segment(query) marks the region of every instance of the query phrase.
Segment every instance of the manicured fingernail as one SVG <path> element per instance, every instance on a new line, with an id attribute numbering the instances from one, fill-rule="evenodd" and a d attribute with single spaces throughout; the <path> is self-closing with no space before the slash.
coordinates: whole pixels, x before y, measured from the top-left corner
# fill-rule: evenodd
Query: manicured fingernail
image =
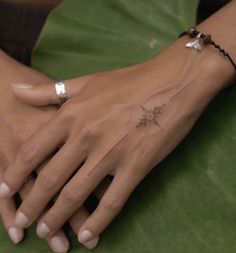
<path id="1" fill-rule="evenodd" d="M 79 239 L 78 237 L 79 241 L 79 242 L 83 243 L 88 241 L 88 240 L 92 238 L 93 234 L 92 235 L 91 231 L 87 230 L 82 231 L 79 235 Z"/>
<path id="2" fill-rule="evenodd" d="M 32 84 L 18 83 L 14 83 L 10 85 L 14 88 L 25 89 L 27 89 L 32 88 Z"/>
<path id="3" fill-rule="evenodd" d="M 39 237 L 43 238 L 47 237 L 50 232 L 50 230 L 49 226 L 45 223 L 40 223 L 39 225 L 38 223 L 37 229 L 37 233 Z"/>
<path id="4" fill-rule="evenodd" d="M 12 227 L 8 229 L 8 232 L 9 236 L 14 244 L 18 244 L 23 238 L 23 231 L 20 229 L 13 227 Z"/>
<path id="5" fill-rule="evenodd" d="M 83 243 L 83 245 L 89 249 L 93 249 L 97 246 L 99 239 L 99 237 L 97 237 L 95 238 L 90 241 Z"/>
<path id="6" fill-rule="evenodd" d="M 19 212 L 16 216 L 15 221 L 15 225 L 18 227 L 23 228 L 27 226 L 29 220 L 27 216 L 23 213 L 21 212 Z"/>
<path id="7" fill-rule="evenodd" d="M 10 192 L 10 190 L 9 186 L 5 183 L 4 182 L 0 184 L 0 197 L 2 197 L 3 198 L 8 196 Z"/>
<path id="8" fill-rule="evenodd" d="M 55 252 L 62 253 L 63 253 L 67 252 L 69 247 L 68 243 L 64 242 L 66 241 L 64 240 L 58 236 L 54 236 L 56 237 L 52 237 L 50 241 L 50 244 Z"/>

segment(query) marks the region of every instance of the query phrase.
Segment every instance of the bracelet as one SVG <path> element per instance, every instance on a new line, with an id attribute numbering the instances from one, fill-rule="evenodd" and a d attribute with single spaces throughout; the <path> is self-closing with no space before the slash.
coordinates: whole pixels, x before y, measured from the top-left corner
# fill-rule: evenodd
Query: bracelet
<path id="1" fill-rule="evenodd" d="M 190 27 L 187 31 L 182 32 L 179 36 L 180 37 L 187 35 L 192 38 L 197 38 L 196 40 L 192 42 L 189 42 L 184 46 L 188 48 L 192 48 L 198 51 L 201 51 L 203 43 L 204 44 L 208 44 L 216 48 L 222 54 L 229 59 L 233 66 L 236 72 L 236 65 L 235 63 L 228 53 L 217 44 L 211 39 L 211 35 L 205 35 L 204 33 L 200 32 L 194 27 Z"/>

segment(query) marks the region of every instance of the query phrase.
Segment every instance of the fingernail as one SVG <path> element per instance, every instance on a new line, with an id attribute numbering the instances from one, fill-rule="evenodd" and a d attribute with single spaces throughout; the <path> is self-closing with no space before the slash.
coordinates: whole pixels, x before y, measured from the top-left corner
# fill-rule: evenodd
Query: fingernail
<path id="1" fill-rule="evenodd" d="M 43 238 L 47 237 L 50 232 L 50 230 L 49 226 L 45 223 L 40 223 L 39 225 L 38 223 L 37 230 L 37 235 L 42 238 Z"/>
<path id="2" fill-rule="evenodd" d="M 15 221 L 15 225 L 18 227 L 19 227 L 23 228 L 27 226 L 29 220 L 28 218 L 24 213 L 20 212 L 16 215 Z"/>
<path id="3" fill-rule="evenodd" d="M 19 83 L 14 83 L 10 85 L 14 88 L 25 89 L 33 88 L 32 87 L 32 85 L 31 84 Z"/>
<path id="4" fill-rule="evenodd" d="M 79 235 L 79 239 L 78 237 L 79 241 L 79 242 L 83 243 L 87 241 L 91 238 L 92 238 L 93 234 L 92 235 L 91 231 L 87 230 L 82 231 Z"/>
<path id="5" fill-rule="evenodd" d="M 66 242 L 61 238 L 59 236 L 55 236 L 51 238 L 50 243 L 50 244 L 55 252 L 62 253 L 67 252 L 69 247 L 68 243 L 64 243 Z"/>
<path id="6" fill-rule="evenodd" d="M 8 196 L 10 192 L 10 190 L 9 186 L 5 183 L 4 182 L 0 184 L 0 197 L 4 197 L 3 198 Z"/>
<path id="7" fill-rule="evenodd" d="M 97 237 L 93 239 L 92 240 L 85 243 L 82 244 L 89 249 L 93 249 L 97 246 L 99 239 L 99 237 Z"/>
<path id="8" fill-rule="evenodd" d="M 20 229 L 13 227 L 12 227 L 8 229 L 8 232 L 9 236 L 13 243 L 17 244 L 18 243 L 23 239 L 23 231 Z"/>

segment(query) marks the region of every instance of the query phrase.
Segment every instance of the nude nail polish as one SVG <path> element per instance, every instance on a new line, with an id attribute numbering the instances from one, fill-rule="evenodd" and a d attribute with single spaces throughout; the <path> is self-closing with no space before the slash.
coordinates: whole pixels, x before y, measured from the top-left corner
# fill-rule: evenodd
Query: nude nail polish
<path id="1" fill-rule="evenodd" d="M 47 237 L 50 232 L 50 230 L 49 226 L 45 223 L 41 223 L 40 224 L 39 223 L 37 227 L 37 231 L 36 231 L 38 236 L 42 238 L 43 238 Z"/>
<path id="2" fill-rule="evenodd" d="M 93 249 L 97 246 L 99 239 L 99 237 L 97 237 L 93 239 L 84 243 L 82 244 L 89 249 Z"/>
<path id="3" fill-rule="evenodd" d="M 87 241 L 91 238 L 92 238 L 93 235 L 91 231 L 87 230 L 82 231 L 79 235 L 78 240 L 79 238 L 79 242 L 83 243 Z"/>
<path id="4" fill-rule="evenodd" d="M 8 229 L 8 233 L 10 238 L 14 244 L 18 244 L 23 238 L 23 231 L 20 229 L 13 227 L 12 227 Z"/>
<path id="5" fill-rule="evenodd" d="M 2 197 L 3 198 L 8 196 L 10 192 L 10 189 L 8 185 L 4 182 L 0 184 L 0 197 Z"/>
<path id="6" fill-rule="evenodd" d="M 51 238 L 50 243 L 50 244 L 54 251 L 59 253 L 63 253 L 67 252 L 69 247 L 68 243 L 64 242 L 66 241 L 64 240 L 60 237 L 59 236 L 55 236 Z"/>
<path id="7" fill-rule="evenodd" d="M 17 227 L 24 228 L 27 226 L 29 220 L 28 218 L 24 213 L 20 212 L 18 213 L 17 214 L 15 220 L 15 224 Z"/>

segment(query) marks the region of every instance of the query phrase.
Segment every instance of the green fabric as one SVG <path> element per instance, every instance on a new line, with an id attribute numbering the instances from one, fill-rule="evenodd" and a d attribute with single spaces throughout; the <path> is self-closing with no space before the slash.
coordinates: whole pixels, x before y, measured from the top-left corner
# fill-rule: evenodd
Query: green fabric
<path id="1" fill-rule="evenodd" d="M 137 188 L 119 215 L 103 234 L 99 245 L 94 252 L 103 253 L 155 253 L 236 253 L 235 235 L 236 227 L 236 202 L 235 171 L 236 159 L 235 153 L 236 143 L 236 92 L 235 88 L 229 91 L 221 93 L 208 107 L 191 132 L 177 148 L 149 174 Z M 85 74 L 134 64 L 149 59 L 157 54 L 175 39 L 177 35 L 195 22 L 196 10 L 198 1 L 174 0 L 147 0 L 143 1 L 127 0 L 65 0 L 50 16 L 41 35 L 33 55 L 33 66 L 54 78 L 68 78 Z M 11 245 L 4 231 L 1 227 L 0 236 L 0 253 L 24 252 L 50 252 L 46 243 L 37 239 L 34 233 L 30 230 L 28 239 L 18 247 Z M 74 236 L 72 240 L 73 246 L 70 252 L 90 252 L 78 244 Z"/>

